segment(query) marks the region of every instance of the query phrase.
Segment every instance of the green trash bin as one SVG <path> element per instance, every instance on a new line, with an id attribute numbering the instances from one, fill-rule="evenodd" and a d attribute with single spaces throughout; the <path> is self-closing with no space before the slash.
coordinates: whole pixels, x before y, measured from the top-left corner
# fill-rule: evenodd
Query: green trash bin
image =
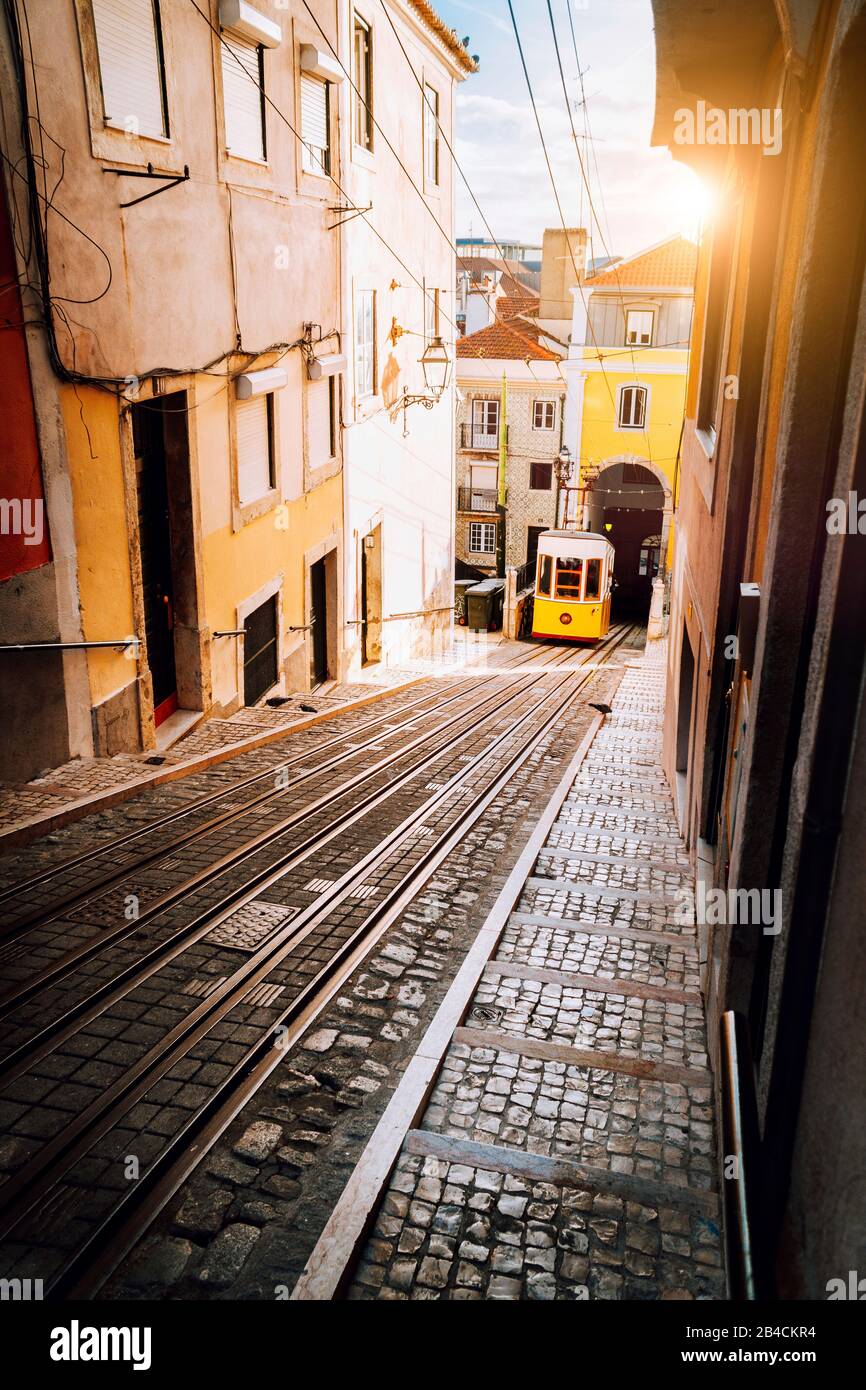
<path id="1" fill-rule="evenodd" d="M 479 582 L 475 579 L 468 580 L 456 580 L 454 585 L 455 609 L 455 616 L 459 625 L 466 625 L 467 620 L 466 609 L 466 593 Z"/>
<path id="2" fill-rule="evenodd" d="M 501 578 L 493 578 L 478 583 L 468 590 L 465 596 L 467 624 L 472 630 L 498 631 L 502 628 L 505 589 L 505 580 Z"/>

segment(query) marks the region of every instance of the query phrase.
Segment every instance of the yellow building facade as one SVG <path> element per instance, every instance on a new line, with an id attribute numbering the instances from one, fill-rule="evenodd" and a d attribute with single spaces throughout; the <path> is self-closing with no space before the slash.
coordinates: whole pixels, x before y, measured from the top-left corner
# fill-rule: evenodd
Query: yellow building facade
<path id="1" fill-rule="evenodd" d="M 672 559 L 674 510 L 693 309 L 697 247 L 685 238 L 677 237 L 585 278 L 572 291 L 574 306 L 569 357 L 562 363 L 568 384 L 566 442 L 574 460 L 570 521 L 607 535 L 616 548 L 616 607 L 621 614 L 643 617 L 648 610 L 653 580 L 665 571 Z"/>

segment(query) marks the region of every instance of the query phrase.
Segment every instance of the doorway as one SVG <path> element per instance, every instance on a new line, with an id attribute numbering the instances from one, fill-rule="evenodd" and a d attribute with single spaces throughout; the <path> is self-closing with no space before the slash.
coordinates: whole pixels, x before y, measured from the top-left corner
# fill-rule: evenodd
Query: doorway
<path id="1" fill-rule="evenodd" d="M 528 526 L 527 541 L 526 564 L 534 564 L 537 558 L 539 537 L 550 527 L 538 526 Z"/>
<path id="2" fill-rule="evenodd" d="M 172 562 L 172 542 L 165 443 L 162 413 L 159 405 L 133 405 L 131 412 L 136 478 L 139 540 L 146 653 L 152 681 L 155 726 L 162 724 L 178 707 L 177 675 L 174 640 L 175 590 Z"/>
<path id="3" fill-rule="evenodd" d="M 141 612 L 137 620 L 143 628 L 146 654 L 152 682 L 155 726 L 163 725 L 178 708 L 191 711 L 204 709 L 210 676 L 203 656 L 198 573 L 200 548 L 197 543 L 188 428 L 188 395 L 180 391 L 131 406 L 130 412 L 132 444 L 135 465 L 139 555 L 141 571 Z"/>
<path id="4" fill-rule="evenodd" d="M 382 528 L 380 524 L 363 537 L 361 555 L 361 630 L 362 664 L 367 665 L 380 662 L 382 653 Z"/>
<path id="5" fill-rule="evenodd" d="M 328 653 L 327 630 L 328 625 L 326 564 L 324 557 L 312 565 L 310 571 L 311 593 L 312 661 L 312 679 L 314 687 L 328 680 Z"/>
<path id="6" fill-rule="evenodd" d="M 682 637 L 677 712 L 676 753 L 676 788 L 681 829 L 686 830 L 686 799 L 689 762 L 695 665 L 694 656 L 686 627 L 684 623 Z"/>
<path id="7" fill-rule="evenodd" d="M 278 597 L 274 594 L 244 619 L 244 706 L 254 706 L 262 696 L 277 683 L 279 671 L 278 666 Z"/>

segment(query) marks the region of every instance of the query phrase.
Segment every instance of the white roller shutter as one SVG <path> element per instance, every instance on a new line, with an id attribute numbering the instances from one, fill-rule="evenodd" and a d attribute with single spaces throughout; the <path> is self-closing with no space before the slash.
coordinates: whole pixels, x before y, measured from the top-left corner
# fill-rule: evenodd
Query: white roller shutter
<path id="1" fill-rule="evenodd" d="M 157 25 L 156 0 L 92 0 L 105 118 L 109 124 L 143 135 L 164 136 L 168 133 L 163 101 L 163 79 Z"/>
<path id="2" fill-rule="evenodd" d="M 239 502 L 244 505 L 263 497 L 272 488 L 268 396 L 259 396 L 248 400 L 236 402 L 237 462 Z"/>
<path id="3" fill-rule="evenodd" d="M 302 73 L 300 81 L 301 111 L 301 127 L 303 142 L 303 168 L 314 173 L 327 173 L 329 169 L 328 92 L 326 82 Z"/>
<path id="4" fill-rule="evenodd" d="M 232 155 L 263 160 L 265 156 L 262 85 L 260 79 L 260 49 L 255 44 L 223 31 L 221 37 L 222 74 L 227 148 Z"/>

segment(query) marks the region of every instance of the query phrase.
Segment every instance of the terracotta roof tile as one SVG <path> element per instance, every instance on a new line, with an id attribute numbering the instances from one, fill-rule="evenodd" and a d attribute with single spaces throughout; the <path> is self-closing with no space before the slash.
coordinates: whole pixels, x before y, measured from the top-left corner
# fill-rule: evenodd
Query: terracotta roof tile
<path id="1" fill-rule="evenodd" d="M 500 320 L 510 319 L 522 315 L 534 316 L 538 313 L 540 305 L 540 298 L 536 295 L 525 293 L 521 294 L 505 294 L 496 303 L 496 309 L 497 315 Z"/>
<path id="2" fill-rule="evenodd" d="M 584 284 L 590 290 L 607 286 L 627 288 L 656 285 L 683 286 L 693 284 L 697 261 L 697 245 L 682 237 L 675 237 L 656 247 L 633 257 L 620 261 L 615 267 L 585 279 Z"/>
<path id="3" fill-rule="evenodd" d="M 476 72 L 479 67 L 457 36 L 457 31 L 446 25 L 428 0 L 408 0 L 409 6 L 436 36 L 460 66 L 468 73 Z"/>
<path id="4" fill-rule="evenodd" d="M 458 339 L 456 346 L 457 358 L 478 358 L 523 361 L 529 360 L 559 361 L 559 356 L 542 346 L 538 340 L 539 332 L 536 326 L 521 318 L 516 318 L 506 323 L 497 322 L 472 334 Z"/>

